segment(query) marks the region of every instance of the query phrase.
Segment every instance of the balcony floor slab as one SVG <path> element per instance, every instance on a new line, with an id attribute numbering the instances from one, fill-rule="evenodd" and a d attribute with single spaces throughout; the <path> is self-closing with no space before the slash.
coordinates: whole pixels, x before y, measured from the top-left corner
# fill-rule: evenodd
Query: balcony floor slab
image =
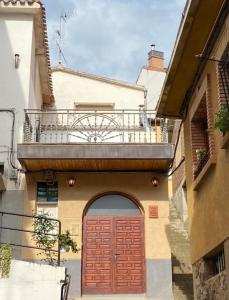
<path id="1" fill-rule="evenodd" d="M 169 144 L 18 144 L 18 158 L 20 162 L 27 170 L 32 171 L 49 169 L 58 170 L 66 170 L 99 171 L 108 170 L 121 171 L 125 170 L 129 171 L 142 170 L 155 170 L 166 171 L 170 162 L 173 157 L 173 146 Z"/>

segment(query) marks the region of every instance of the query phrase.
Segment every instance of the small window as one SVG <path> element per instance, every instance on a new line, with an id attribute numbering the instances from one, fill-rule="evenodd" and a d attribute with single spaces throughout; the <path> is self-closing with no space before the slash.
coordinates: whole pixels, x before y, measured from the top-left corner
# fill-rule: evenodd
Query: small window
<path id="1" fill-rule="evenodd" d="M 37 201 L 40 202 L 57 202 L 58 200 L 58 184 L 56 181 L 51 183 L 47 182 L 38 182 L 37 185 Z"/>
<path id="2" fill-rule="evenodd" d="M 92 110 L 92 111 L 96 110 L 101 111 L 106 111 L 113 110 L 115 106 L 115 103 L 109 103 L 111 102 L 103 103 L 84 102 L 78 103 L 80 102 L 74 102 L 76 110 L 85 111 Z"/>
<path id="3" fill-rule="evenodd" d="M 206 93 L 205 95 L 202 99 L 195 113 L 191 122 L 192 145 L 192 152 L 193 168 L 194 178 L 196 178 L 204 167 L 210 156 L 210 147 L 209 136 L 208 119 L 207 112 Z"/>
<path id="4" fill-rule="evenodd" d="M 205 261 L 207 265 L 208 273 L 209 273 L 210 277 L 215 276 L 220 273 L 224 271 L 226 268 L 225 260 L 225 256 L 223 246 L 221 249 L 217 251 L 217 253 L 209 257 L 205 258 Z"/>

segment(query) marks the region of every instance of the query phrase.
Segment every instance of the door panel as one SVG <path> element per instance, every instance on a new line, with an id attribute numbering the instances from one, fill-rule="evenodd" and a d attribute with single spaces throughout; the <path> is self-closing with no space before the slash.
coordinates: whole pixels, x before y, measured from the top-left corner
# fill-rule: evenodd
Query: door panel
<path id="1" fill-rule="evenodd" d="M 89 294 L 100 293 L 112 293 L 113 287 L 113 254 L 112 250 L 113 246 L 112 233 L 113 229 L 112 218 L 108 217 L 84 217 L 84 231 L 83 264 L 83 293 Z"/>
<path id="2" fill-rule="evenodd" d="M 144 293 L 144 272 L 145 274 L 144 265 L 144 254 L 143 217 L 114 217 L 114 222 L 115 230 L 114 228 L 115 242 L 115 253 L 114 254 L 116 262 L 114 267 L 115 275 L 115 291 L 118 293 Z"/>
<path id="3" fill-rule="evenodd" d="M 143 293 L 145 289 L 144 235 L 144 221 L 142 216 L 127 216 L 123 217 L 107 216 L 88 216 L 84 217 L 83 240 L 83 293 L 88 294 L 94 294 L 131 293 Z"/>

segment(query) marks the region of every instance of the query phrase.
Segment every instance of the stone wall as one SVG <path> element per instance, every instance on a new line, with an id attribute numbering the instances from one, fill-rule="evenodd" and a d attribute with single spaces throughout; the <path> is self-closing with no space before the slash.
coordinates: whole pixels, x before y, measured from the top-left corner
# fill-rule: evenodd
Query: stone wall
<path id="1" fill-rule="evenodd" d="M 202 259 L 196 263 L 194 264 L 193 269 L 194 283 L 195 293 L 195 299 L 198 300 L 227 300 L 227 288 L 226 271 L 224 271 L 214 276 L 211 276 L 211 275 L 208 264 Z"/>

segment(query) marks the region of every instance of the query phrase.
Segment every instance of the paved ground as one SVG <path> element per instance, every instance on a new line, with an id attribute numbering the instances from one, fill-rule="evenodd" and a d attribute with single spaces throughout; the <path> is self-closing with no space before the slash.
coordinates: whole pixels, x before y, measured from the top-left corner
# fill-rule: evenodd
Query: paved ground
<path id="1" fill-rule="evenodd" d="M 89 296 L 84 296 L 81 298 L 71 299 L 71 298 L 68 300 L 122 300 L 120 299 L 127 300 L 148 300 L 150 299 L 145 297 L 147 296 L 141 295 L 98 295 L 94 296 L 93 295 Z"/>

